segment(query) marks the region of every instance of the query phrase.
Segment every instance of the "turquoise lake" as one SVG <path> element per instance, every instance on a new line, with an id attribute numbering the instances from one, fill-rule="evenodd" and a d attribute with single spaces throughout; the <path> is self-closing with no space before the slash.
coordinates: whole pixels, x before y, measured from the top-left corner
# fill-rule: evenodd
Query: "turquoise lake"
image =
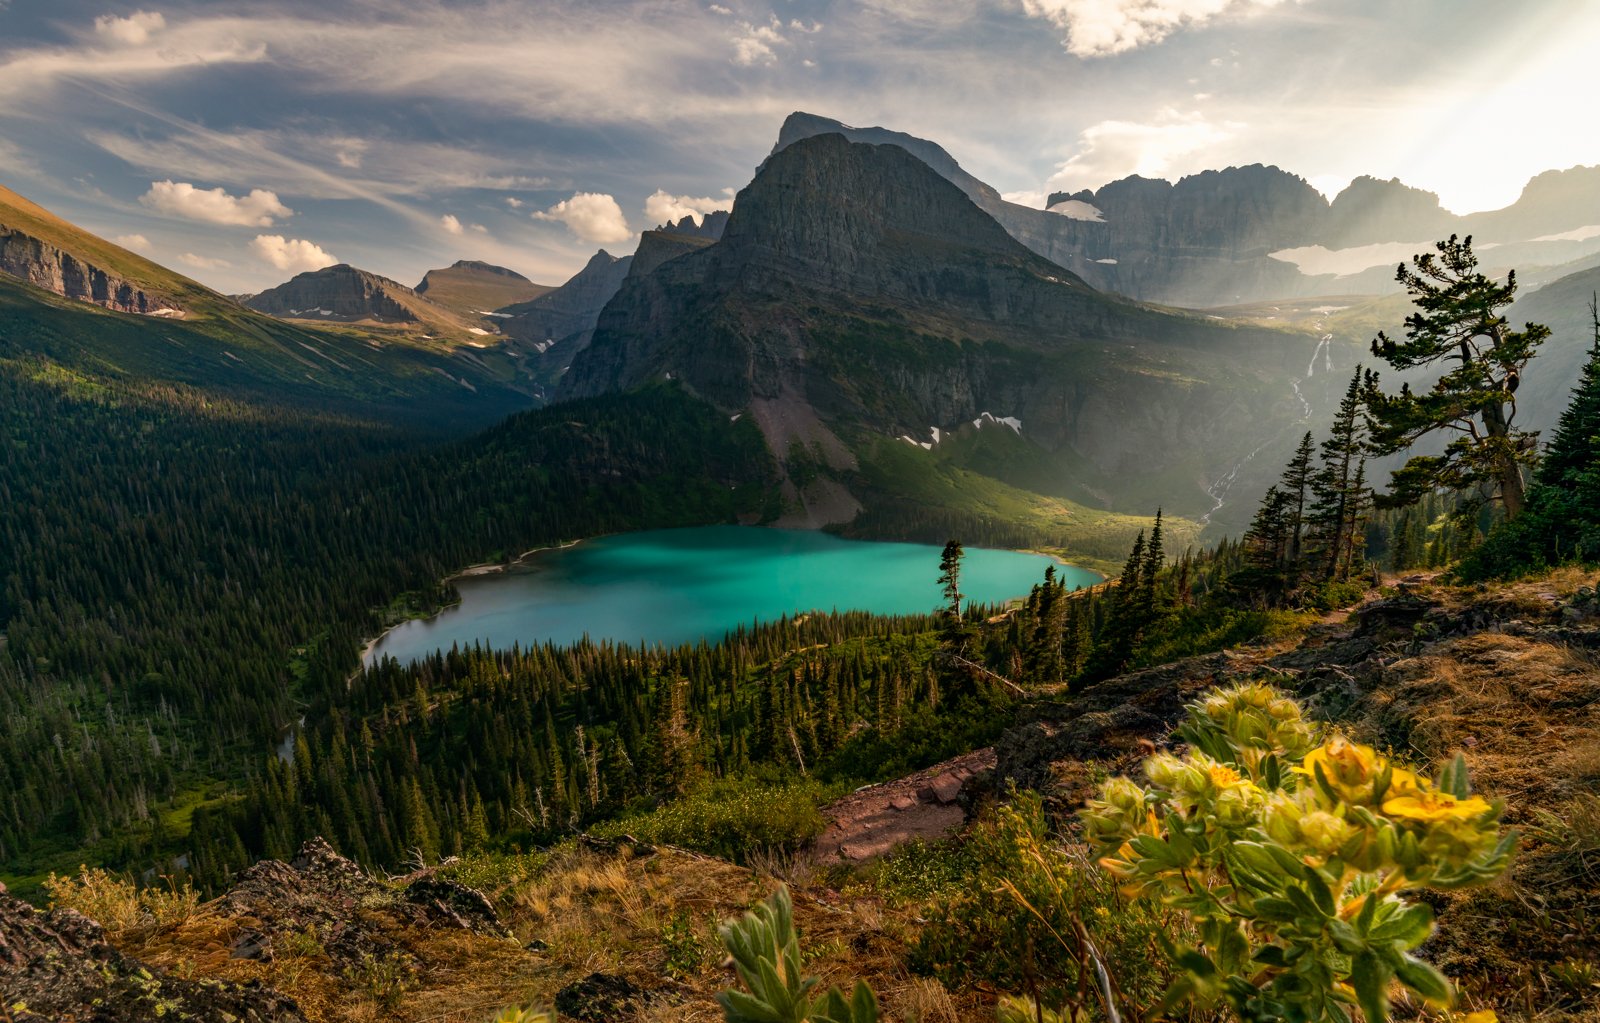
<path id="1" fill-rule="evenodd" d="M 620 534 L 535 553 L 509 571 L 457 579 L 461 603 L 430 619 L 407 622 L 387 633 L 368 653 L 366 663 L 390 656 L 407 663 L 441 649 L 481 642 L 496 648 L 575 642 L 583 638 L 655 645 L 718 640 L 738 626 L 812 611 L 861 610 L 887 614 L 932 612 L 942 600 L 936 583 L 941 547 L 918 544 L 853 541 L 818 532 L 723 526 Z M 962 566 L 962 589 L 973 602 L 994 603 L 1025 596 L 1053 561 L 1039 554 L 968 548 Z M 1070 589 L 1100 581 L 1099 575 L 1074 566 L 1057 566 Z"/>

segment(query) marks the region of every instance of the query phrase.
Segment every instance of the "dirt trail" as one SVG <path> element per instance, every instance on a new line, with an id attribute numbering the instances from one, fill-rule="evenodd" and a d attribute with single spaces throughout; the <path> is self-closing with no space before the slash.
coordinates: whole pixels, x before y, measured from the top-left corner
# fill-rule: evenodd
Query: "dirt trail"
<path id="1" fill-rule="evenodd" d="M 930 840 L 945 837 L 963 823 L 966 814 L 957 800 L 962 787 L 969 778 L 996 765 L 994 749 L 984 748 L 899 779 L 864 788 L 821 809 L 830 824 L 813 848 L 819 861 L 862 861 L 883 855 L 904 842 L 919 838 Z"/>

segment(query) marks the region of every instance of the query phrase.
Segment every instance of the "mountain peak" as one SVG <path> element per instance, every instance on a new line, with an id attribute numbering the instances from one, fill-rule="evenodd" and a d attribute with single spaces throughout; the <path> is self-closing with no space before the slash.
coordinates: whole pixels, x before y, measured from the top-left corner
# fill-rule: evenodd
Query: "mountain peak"
<path id="1" fill-rule="evenodd" d="M 534 299 L 553 289 L 535 283 L 516 271 L 483 261 L 462 259 L 445 268 L 428 271 L 414 291 L 465 317 L 484 316 L 509 306 Z"/>
<path id="2" fill-rule="evenodd" d="M 955 185 L 918 157 L 896 143 L 855 142 L 836 132 L 799 138 L 770 157 L 751 184 L 739 193 L 719 246 L 724 252 L 765 253 L 805 264 L 817 278 L 851 290 L 864 285 L 855 274 L 864 267 L 875 279 L 891 250 L 907 258 L 888 258 L 890 264 L 907 270 L 915 265 L 908 254 L 926 244 L 936 255 L 945 253 L 959 240 L 960 250 L 1021 258 L 1027 251 Z"/>

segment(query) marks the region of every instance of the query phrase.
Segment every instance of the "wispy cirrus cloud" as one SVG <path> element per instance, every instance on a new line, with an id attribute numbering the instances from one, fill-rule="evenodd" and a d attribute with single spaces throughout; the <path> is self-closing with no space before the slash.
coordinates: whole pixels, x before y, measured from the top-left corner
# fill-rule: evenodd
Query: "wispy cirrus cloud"
<path id="1" fill-rule="evenodd" d="M 1242 15 L 1279 5 L 1284 0 L 1022 0 L 1023 9 L 1031 17 L 1043 19 L 1067 32 L 1062 44 L 1068 52 L 1080 57 L 1107 57 L 1161 42 L 1171 35 L 1186 28 L 1197 27 L 1218 18 Z"/>
<path id="2" fill-rule="evenodd" d="M 100 36 L 120 45 L 135 46 L 146 42 L 156 33 L 165 27 L 165 18 L 161 13 L 139 10 L 128 16 L 102 15 L 94 20 L 94 30 Z"/>

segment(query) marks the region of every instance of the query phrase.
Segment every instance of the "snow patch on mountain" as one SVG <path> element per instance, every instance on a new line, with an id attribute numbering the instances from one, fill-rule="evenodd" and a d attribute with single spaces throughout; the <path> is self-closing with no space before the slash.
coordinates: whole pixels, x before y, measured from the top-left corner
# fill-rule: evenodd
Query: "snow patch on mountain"
<path id="1" fill-rule="evenodd" d="M 1074 199 L 1067 199 L 1048 207 L 1048 212 L 1064 216 L 1070 219 L 1095 222 L 1105 222 L 1105 216 L 1100 209 L 1089 203 Z"/>
<path id="2" fill-rule="evenodd" d="M 1009 427 L 1019 435 L 1022 431 L 1022 424 L 1019 418 L 1007 416 L 996 416 L 985 410 L 980 416 L 971 422 L 974 427 L 980 429 L 987 423 L 993 423 Z"/>

